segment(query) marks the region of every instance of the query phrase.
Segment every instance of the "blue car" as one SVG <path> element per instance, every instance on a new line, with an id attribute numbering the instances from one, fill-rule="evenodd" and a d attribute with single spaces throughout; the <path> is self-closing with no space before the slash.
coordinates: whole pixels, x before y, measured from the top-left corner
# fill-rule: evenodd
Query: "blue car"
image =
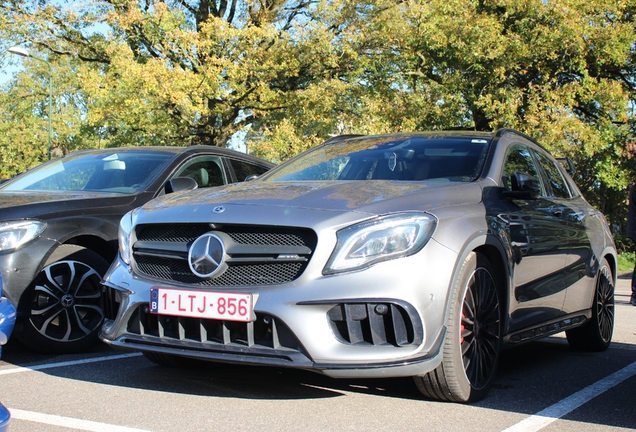
<path id="1" fill-rule="evenodd" d="M 6 344 L 13 329 L 16 317 L 16 310 L 12 303 L 2 296 L 3 289 L 2 276 L 0 272 L 0 358 L 2 351 L 2 345 Z M 5 432 L 8 428 L 10 417 L 9 411 L 0 403 L 0 432 Z"/>

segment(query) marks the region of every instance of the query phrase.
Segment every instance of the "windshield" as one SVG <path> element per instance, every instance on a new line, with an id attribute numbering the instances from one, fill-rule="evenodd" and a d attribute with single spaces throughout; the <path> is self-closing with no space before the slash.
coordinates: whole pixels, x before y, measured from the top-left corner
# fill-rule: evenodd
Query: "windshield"
<path id="1" fill-rule="evenodd" d="M 110 153 L 83 153 L 74 155 L 43 164 L 14 179 L 7 182 L 0 186 L 0 191 L 87 191 L 96 192 L 135 193 L 145 188 L 170 160 L 174 157 L 174 153 L 151 151 L 114 151 Z"/>
<path id="2" fill-rule="evenodd" d="M 323 145 L 311 150 L 271 171 L 264 179 L 268 181 L 350 180 L 387 180 L 418 181 L 432 179 L 469 182 L 478 178 L 483 167 L 490 138 L 486 139 L 467 136 L 447 136 L 443 135 L 431 136 L 392 136 L 353 138 Z"/>

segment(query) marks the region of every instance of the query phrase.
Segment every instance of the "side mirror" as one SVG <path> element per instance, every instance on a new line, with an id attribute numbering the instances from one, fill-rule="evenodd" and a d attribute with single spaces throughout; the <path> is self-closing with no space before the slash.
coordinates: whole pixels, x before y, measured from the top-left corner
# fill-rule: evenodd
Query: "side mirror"
<path id="1" fill-rule="evenodd" d="M 513 172 L 510 181 L 511 191 L 503 191 L 504 198 L 505 197 L 513 199 L 534 200 L 541 198 L 541 190 L 539 181 L 535 178 L 527 174 L 518 172 Z"/>
<path id="2" fill-rule="evenodd" d="M 176 177 L 167 181 L 164 186 L 164 192 L 167 194 L 177 192 L 197 189 L 198 185 L 195 180 L 189 177 Z"/>
<path id="3" fill-rule="evenodd" d="M 248 175 L 250 176 L 245 177 L 244 182 L 248 182 L 256 179 L 261 176 L 254 174 Z"/>

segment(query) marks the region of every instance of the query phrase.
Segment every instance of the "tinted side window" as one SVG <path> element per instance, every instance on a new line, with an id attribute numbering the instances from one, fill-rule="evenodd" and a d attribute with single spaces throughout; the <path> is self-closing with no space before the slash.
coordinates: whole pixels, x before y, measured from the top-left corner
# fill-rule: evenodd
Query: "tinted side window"
<path id="1" fill-rule="evenodd" d="M 519 144 L 514 144 L 508 151 L 504 165 L 502 179 L 504 186 L 507 190 L 511 190 L 510 180 L 512 176 L 512 173 L 517 172 L 529 175 L 535 178 L 541 185 L 542 195 L 545 195 L 545 193 L 539 172 L 535 163 L 535 160 L 527 147 Z"/>
<path id="2" fill-rule="evenodd" d="M 186 162 L 186 164 L 178 170 L 174 177 L 189 177 L 194 179 L 197 183 L 199 187 L 209 187 L 218 186 L 226 184 L 225 176 L 222 167 L 220 158 L 216 156 L 200 156 L 192 159 Z"/>
<path id="3" fill-rule="evenodd" d="M 227 159 L 229 160 L 234 171 L 237 179 L 240 182 L 244 181 L 247 176 L 254 175 L 259 175 L 263 174 L 267 170 L 260 166 L 248 162 L 232 159 Z"/>
<path id="4" fill-rule="evenodd" d="M 551 187 L 554 196 L 558 198 L 570 198 L 571 196 L 569 189 L 558 167 L 548 157 L 541 153 L 537 153 L 537 157 L 546 174 L 547 180 Z"/>

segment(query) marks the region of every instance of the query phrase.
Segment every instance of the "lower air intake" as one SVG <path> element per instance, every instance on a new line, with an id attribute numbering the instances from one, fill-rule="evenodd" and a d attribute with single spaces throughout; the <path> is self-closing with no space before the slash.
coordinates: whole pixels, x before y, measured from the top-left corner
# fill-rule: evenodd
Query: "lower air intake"
<path id="1" fill-rule="evenodd" d="M 332 329 L 341 342 L 349 344 L 369 344 L 377 346 L 388 345 L 399 347 L 419 343 L 421 339 L 420 332 L 415 331 L 413 321 L 403 306 L 391 303 L 342 303 L 329 310 L 328 315 Z"/>

